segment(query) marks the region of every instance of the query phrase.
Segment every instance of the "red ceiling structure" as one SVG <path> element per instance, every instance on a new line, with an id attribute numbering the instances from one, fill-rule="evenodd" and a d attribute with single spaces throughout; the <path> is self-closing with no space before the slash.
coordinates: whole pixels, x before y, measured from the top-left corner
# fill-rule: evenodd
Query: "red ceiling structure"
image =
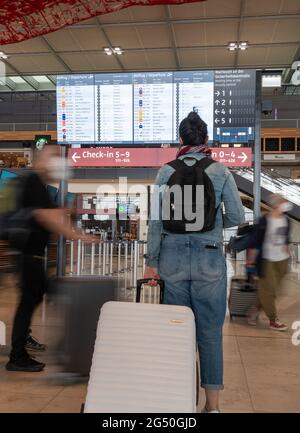
<path id="1" fill-rule="evenodd" d="M 38 36 L 46 34 L 90 18 L 116 11 L 132 6 L 143 6 L 168 4 L 170 5 L 204 1 L 206 0 L 0 0 L 0 43 L 1 45 L 19 42 Z"/>

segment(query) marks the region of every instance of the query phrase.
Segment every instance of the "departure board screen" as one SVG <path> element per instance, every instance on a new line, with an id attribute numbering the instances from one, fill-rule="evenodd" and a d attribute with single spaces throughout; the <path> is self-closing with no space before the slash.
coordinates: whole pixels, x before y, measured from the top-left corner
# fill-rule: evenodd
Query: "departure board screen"
<path id="1" fill-rule="evenodd" d="M 133 75 L 134 109 L 134 140 L 137 144 L 150 143 L 167 143 L 173 140 L 173 75 L 171 72 L 161 73 L 141 73 Z"/>
<path id="2" fill-rule="evenodd" d="M 118 146 L 134 146 L 172 144 L 179 141 L 178 131 L 180 122 L 191 111 L 196 111 L 208 126 L 209 142 L 216 141 L 222 143 L 247 142 L 254 139 L 256 87 L 256 70 L 225 70 L 223 71 L 197 71 L 114 73 L 71 75 L 62 75 L 57 77 L 57 120 L 58 144 L 94 144 Z"/>
<path id="3" fill-rule="evenodd" d="M 128 144 L 132 143 L 133 139 L 132 121 L 133 117 L 133 106 L 132 79 L 131 74 L 99 74 L 95 75 L 95 141 L 106 143 L 119 143 Z"/>

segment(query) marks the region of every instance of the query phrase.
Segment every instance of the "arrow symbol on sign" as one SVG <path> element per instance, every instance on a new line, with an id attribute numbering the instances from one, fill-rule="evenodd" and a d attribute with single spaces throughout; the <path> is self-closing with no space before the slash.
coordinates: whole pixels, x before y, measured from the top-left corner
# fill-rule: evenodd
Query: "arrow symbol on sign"
<path id="1" fill-rule="evenodd" d="M 215 94 L 218 98 L 220 95 L 220 91 L 216 91 L 218 92 L 215 92 Z"/>
<path id="2" fill-rule="evenodd" d="M 220 114 L 220 110 L 216 109 L 215 112 L 216 115 Z"/>
<path id="3" fill-rule="evenodd" d="M 249 158 L 247 156 L 243 151 L 241 156 L 238 156 L 238 159 L 242 159 L 242 163 L 243 163 Z"/>
<path id="4" fill-rule="evenodd" d="M 217 106 L 221 103 L 220 102 L 219 100 L 216 100 L 215 103 Z"/>
<path id="5" fill-rule="evenodd" d="M 220 123 L 220 121 L 217 117 L 217 119 L 215 119 L 215 123 L 218 124 Z"/>
<path id="6" fill-rule="evenodd" d="M 81 158 L 78 154 L 77 156 L 77 152 L 76 152 L 72 155 L 72 159 L 75 164 L 79 158 L 80 160 Z"/>

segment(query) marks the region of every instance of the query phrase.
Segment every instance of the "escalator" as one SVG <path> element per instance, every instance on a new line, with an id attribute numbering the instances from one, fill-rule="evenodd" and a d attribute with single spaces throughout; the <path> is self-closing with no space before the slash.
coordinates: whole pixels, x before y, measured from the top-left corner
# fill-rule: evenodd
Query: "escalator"
<path id="1" fill-rule="evenodd" d="M 290 179 L 286 178 L 274 171 L 266 169 L 262 169 L 261 176 L 261 203 L 267 205 L 270 193 L 281 193 L 285 198 L 287 200 L 293 204 L 293 209 L 286 213 L 289 217 L 299 222 L 300 222 L 300 187 L 297 183 Z M 254 173 L 252 168 L 243 168 L 241 169 L 237 169 L 231 170 L 239 191 L 249 197 L 253 199 L 253 185 Z"/>

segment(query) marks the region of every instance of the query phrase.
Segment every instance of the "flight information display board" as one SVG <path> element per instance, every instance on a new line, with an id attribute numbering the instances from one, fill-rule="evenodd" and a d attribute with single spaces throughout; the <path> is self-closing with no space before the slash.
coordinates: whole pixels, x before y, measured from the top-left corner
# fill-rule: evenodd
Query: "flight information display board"
<path id="1" fill-rule="evenodd" d="M 134 111 L 134 142 L 138 144 L 151 143 L 166 143 L 173 142 L 173 73 L 169 72 L 163 73 L 138 73 L 133 75 Z"/>
<path id="2" fill-rule="evenodd" d="M 243 143 L 254 139 L 256 87 L 256 70 L 225 70 L 223 71 L 200 71 L 154 72 L 62 75 L 57 77 L 57 119 L 58 143 L 81 144 L 94 144 L 118 146 L 131 146 L 156 145 L 178 143 L 178 131 L 180 122 L 191 111 L 196 111 L 207 124 L 210 142 L 231 143 Z"/>
<path id="3" fill-rule="evenodd" d="M 95 74 L 95 141 L 107 143 L 132 143 L 133 139 L 132 123 L 133 115 L 133 111 L 132 78 L 130 74 Z"/>
<path id="4" fill-rule="evenodd" d="M 182 119 L 191 111 L 196 111 L 200 116 L 208 125 L 208 135 L 211 141 L 213 138 L 213 127 L 214 91 L 214 72 L 212 71 L 204 72 L 206 71 L 194 72 L 174 72 L 174 100 L 176 104 L 175 109 L 175 118 L 173 134 L 177 142 L 179 139 L 179 126 Z"/>

